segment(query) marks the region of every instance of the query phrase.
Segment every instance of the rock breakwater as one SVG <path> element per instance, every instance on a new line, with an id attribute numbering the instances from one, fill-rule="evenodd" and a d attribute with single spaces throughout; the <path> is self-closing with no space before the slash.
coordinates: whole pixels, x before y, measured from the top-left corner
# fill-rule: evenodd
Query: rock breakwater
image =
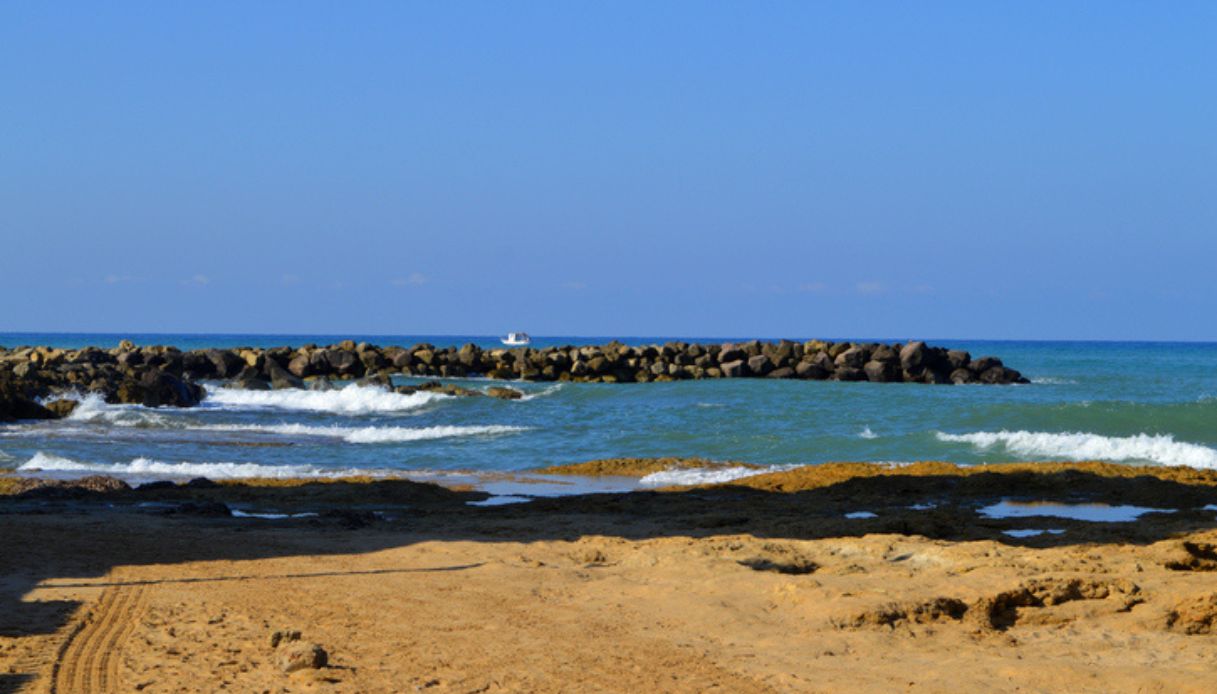
<path id="1" fill-rule="evenodd" d="M 138 346 L 126 340 L 113 350 L 90 347 L 72 350 L 44 347 L 0 348 L 0 418 L 54 418 L 57 412 L 38 403 L 59 394 L 98 392 L 109 402 L 182 407 L 196 406 L 206 393 L 200 382 L 215 381 L 234 387 L 251 389 L 324 388 L 332 381 L 357 381 L 388 386 L 393 375 L 433 378 L 483 376 L 491 379 L 617 383 L 723 378 L 753 378 L 953 384 L 995 384 L 1026 383 L 1026 379 L 994 357 L 972 357 L 968 352 L 929 346 L 922 342 L 899 344 L 783 340 L 714 344 L 676 342 L 639 346 L 611 342 L 606 345 L 484 349 L 473 344 L 441 348 L 424 342 L 410 347 L 372 345 L 348 341 L 326 346 L 217 349 L 183 351 L 171 346 Z M 504 388 L 496 397 L 519 397 Z"/>

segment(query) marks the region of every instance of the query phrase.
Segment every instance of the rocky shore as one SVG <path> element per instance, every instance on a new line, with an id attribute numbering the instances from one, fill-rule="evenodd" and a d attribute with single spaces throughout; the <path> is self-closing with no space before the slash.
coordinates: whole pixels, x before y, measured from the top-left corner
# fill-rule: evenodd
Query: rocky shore
<path id="1" fill-rule="evenodd" d="M 138 346 L 126 340 L 113 350 L 93 347 L 71 350 L 46 347 L 0 348 L 0 419 L 55 418 L 71 411 L 71 403 L 50 401 L 56 396 L 98 392 L 109 402 L 161 406 L 192 407 L 204 397 L 203 381 L 223 381 L 230 387 L 253 389 L 290 388 L 326 388 L 331 381 L 357 381 L 388 386 L 393 375 L 434 378 L 482 376 L 494 379 L 617 383 L 719 378 L 756 378 L 944 384 L 997 384 L 1026 383 L 1026 379 L 994 357 L 973 357 L 967 352 L 929 346 L 919 341 L 897 344 L 782 340 L 718 344 L 671 342 L 660 345 L 630 346 L 615 342 L 599 346 L 567 346 L 538 348 L 484 349 L 472 344 L 442 348 L 424 342 L 411 347 L 379 346 L 349 341 L 327 346 L 217 349 L 182 351 L 172 346 Z M 434 384 L 429 388 L 444 388 L 463 395 L 475 392 Z M 497 397 L 511 397 L 517 392 L 502 388 Z"/>
<path id="2" fill-rule="evenodd" d="M 147 484 L 133 489 L 114 477 L 69 481 L 0 478 L 0 691 L 469 692 L 871 692 L 876 691 L 1211 692 L 1217 657 L 1212 641 L 1217 633 L 1217 471 L 1075 462 L 964 466 L 927 462 L 904 465 L 838 463 L 770 472 L 721 484 L 626 493 L 534 498 L 526 503 L 475 506 L 487 493 L 399 479 L 259 480 Z M 573 465 L 566 473 L 627 475 L 706 465 L 702 460 L 617 459 Z M 1069 516 L 1069 511 L 1098 505 L 1141 512 L 1134 520 L 1100 522 Z M 986 509 L 1016 502 L 1025 513 L 1002 516 Z"/>

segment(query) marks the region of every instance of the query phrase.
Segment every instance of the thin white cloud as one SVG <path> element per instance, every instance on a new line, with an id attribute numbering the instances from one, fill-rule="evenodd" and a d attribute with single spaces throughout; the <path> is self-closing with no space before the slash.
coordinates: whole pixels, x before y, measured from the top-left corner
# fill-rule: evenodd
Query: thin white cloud
<path id="1" fill-rule="evenodd" d="M 587 289 L 587 285 L 585 282 L 577 281 L 563 283 L 562 287 L 569 290 L 579 291 Z"/>
<path id="2" fill-rule="evenodd" d="M 820 294 L 825 293 L 828 289 L 827 285 L 822 282 L 810 282 L 801 284 L 797 288 L 799 292 L 807 293 Z"/>
<path id="3" fill-rule="evenodd" d="M 871 296 L 881 294 L 885 291 L 884 285 L 878 282 L 872 281 L 858 282 L 855 287 L 858 294 Z"/>
<path id="4" fill-rule="evenodd" d="M 116 284 L 126 283 L 134 281 L 134 277 L 127 275 L 123 275 L 109 274 L 104 277 L 104 282 L 111 285 Z"/>
<path id="5" fill-rule="evenodd" d="M 205 286 L 210 283 L 210 278 L 203 274 L 196 274 L 184 281 L 183 284 L 193 286 Z"/>
<path id="6" fill-rule="evenodd" d="M 397 287 L 412 286 L 420 286 L 425 284 L 430 280 L 427 276 L 419 272 L 414 272 L 405 277 L 398 277 L 390 280 L 390 284 Z"/>
<path id="7" fill-rule="evenodd" d="M 301 283 L 301 278 L 297 274 L 283 274 L 281 278 L 281 283 L 286 286 L 291 286 Z"/>

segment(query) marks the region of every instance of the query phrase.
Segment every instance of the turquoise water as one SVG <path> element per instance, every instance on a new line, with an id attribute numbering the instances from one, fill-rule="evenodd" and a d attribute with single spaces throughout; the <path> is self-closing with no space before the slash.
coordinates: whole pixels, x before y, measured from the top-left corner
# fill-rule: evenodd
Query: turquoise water
<path id="1" fill-rule="evenodd" d="M 27 471 L 37 468 L 63 474 L 106 472 L 138 477 L 332 474 L 341 471 L 519 471 L 540 466 L 622 456 L 694 456 L 783 466 L 843 460 L 899 462 L 930 459 L 969 463 L 1033 460 L 1109 460 L 1118 462 L 1217 467 L 1217 344 L 1177 343 L 992 342 L 936 340 L 931 343 L 1000 357 L 1033 381 L 1024 386 L 950 386 L 750 380 L 719 380 L 641 384 L 514 384 L 531 396 L 522 401 L 395 394 L 357 387 L 331 392 L 276 391 L 268 395 L 213 388 L 203 407 L 187 410 L 153 410 L 88 401 L 72 419 L 48 423 L 0 425 L 0 466 Z M 183 347 L 332 343 L 335 336 L 0 335 L 0 344 L 113 345 L 123 338 Z M 423 336 L 345 336 L 382 344 L 497 342 L 493 337 Z M 551 338 L 535 340 L 536 345 L 603 343 L 607 338 Z M 490 381 L 466 380 L 461 385 L 483 388 Z M 663 342 L 653 338 L 624 340 L 631 343 Z"/>

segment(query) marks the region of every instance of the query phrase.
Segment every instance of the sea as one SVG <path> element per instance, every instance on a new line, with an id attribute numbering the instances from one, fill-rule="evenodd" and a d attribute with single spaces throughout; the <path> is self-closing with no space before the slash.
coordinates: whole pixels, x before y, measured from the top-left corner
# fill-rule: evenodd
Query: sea
<path id="1" fill-rule="evenodd" d="M 68 420 L 0 425 L 0 470 L 29 475 L 74 476 L 109 473 L 138 482 L 159 479 L 381 475 L 441 481 L 521 479 L 535 468 L 604 458 L 673 456 L 748 462 L 776 469 L 835 461 L 905 462 L 931 460 L 968 464 L 1026 461 L 1107 461 L 1125 464 L 1217 468 L 1217 343 L 941 340 L 929 344 L 996 356 L 1031 380 L 1030 384 L 946 386 L 742 379 L 636 384 L 508 383 L 527 394 L 517 401 L 420 393 L 401 395 L 375 387 L 341 384 L 333 390 L 242 391 L 207 382 L 208 394 L 200 408 L 178 409 L 105 404 L 98 396 L 81 392 L 82 404 Z M 495 336 L 64 334 L 0 333 L 0 345 L 115 346 L 123 339 L 182 348 L 332 344 L 347 338 L 382 345 L 499 345 Z M 724 480 L 749 472 L 730 467 L 654 474 L 639 481 L 586 480 L 581 486 L 549 479 L 557 491 Z M 747 338 L 534 337 L 533 346 L 601 344 L 613 339 L 629 344 L 655 344 L 673 340 L 723 343 Z M 446 379 L 472 389 L 505 384 L 484 379 Z M 546 480 L 533 480 L 528 489 L 543 493 Z"/>

